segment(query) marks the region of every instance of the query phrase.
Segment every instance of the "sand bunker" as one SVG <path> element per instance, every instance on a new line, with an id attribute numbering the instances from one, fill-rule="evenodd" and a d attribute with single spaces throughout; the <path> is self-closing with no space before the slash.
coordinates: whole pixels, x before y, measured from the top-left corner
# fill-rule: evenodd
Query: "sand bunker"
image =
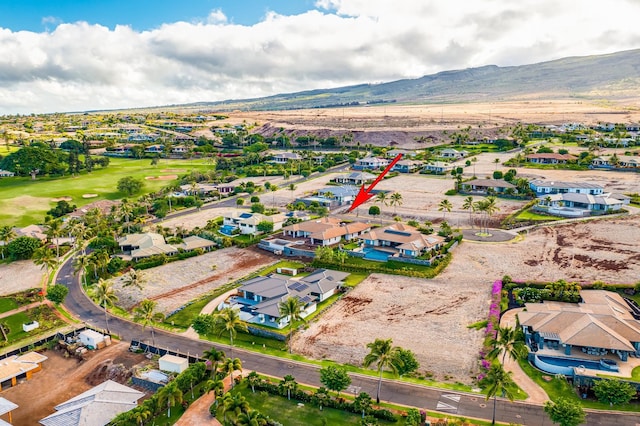
<path id="1" fill-rule="evenodd" d="M 185 172 L 185 169 L 162 169 L 161 172 L 166 173 L 178 173 Z"/>
<path id="2" fill-rule="evenodd" d="M 162 176 L 146 176 L 145 179 L 148 180 L 173 180 L 178 178 L 178 176 L 176 175 L 166 175 Z"/>
<path id="3" fill-rule="evenodd" d="M 87 194 L 83 194 L 82 197 L 83 198 L 85 199 L 98 197 L 98 194 L 93 193 L 89 193 Z"/>
<path id="4" fill-rule="evenodd" d="M 61 196 L 63 197 L 53 198 L 50 200 L 54 202 L 65 201 L 72 201 L 73 198 L 69 196 Z"/>

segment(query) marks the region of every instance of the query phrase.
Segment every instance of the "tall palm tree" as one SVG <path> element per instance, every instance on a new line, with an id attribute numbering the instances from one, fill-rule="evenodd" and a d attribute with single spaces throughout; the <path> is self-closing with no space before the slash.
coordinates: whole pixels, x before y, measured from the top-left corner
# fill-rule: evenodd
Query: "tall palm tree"
<path id="1" fill-rule="evenodd" d="M 292 336 L 293 326 L 296 321 L 304 320 L 301 316 L 303 312 L 303 306 L 301 301 L 296 297 L 290 296 L 282 302 L 279 303 L 278 307 L 281 319 L 288 317 L 289 321 L 289 334 L 288 339 L 289 353 L 291 353 L 291 340 Z"/>
<path id="2" fill-rule="evenodd" d="M 504 366 L 504 362 L 507 355 L 514 360 L 516 360 L 526 354 L 526 347 L 521 335 L 520 330 L 506 326 L 504 327 L 498 327 L 497 332 L 497 338 L 491 341 L 493 348 L 489 353 L 489 357 L 496 358 L 502 353 L 502 363 Z"/>
<path id="3" fill-rule="evenodd" d="M 178 404 L 182 403 L 183 399 L 183 395 L 182 391 L 178 388 L 177 383 L 174 381 L 161 388 L 157 395 L 161 405 L 166 404 L 168 410 L 167 413 L 167 417 L 170 417 L 170 408 Z"/>
<path id="4" fill-rule="evenodd" d="M 296 185 L 292 183 L 290 184 L 289 184 L 288 188 L 291 192 L 291 199 L 293 202 L 293 194 L 296 188 Z"/>
<path id="5" fill-rule="evenodd" d="M 469 197 L 464 198 L 462 208 L 464 210 L 469 210 L 469 214 L 470 222 L 473 228 L 473 213 L 475 213 L 475 206 L 474 201 L 472 196 L 467 196 Z"/>
<path id="6" fill-rule="evenodd" d="M 208 393 L 213 391 L 214 393 L 214 400 L 217 407 L 217 401 L 218 397 L 222 395 L 224 391 L 224 384 L 222 380 L 216 379 L 212 379 L 214 380 L 208 380 L 205 384 L 205 392 Z"/>
<path id="7" fill-rule="evenodd" d="M 381 191 L 377 193 L 375 200 L 376 203 L 379 203 L 378 202 L 386 206 L 388 205 L 388 195 L 386 191 Z"/>
<path id="8" fill-rule="evenodd" d="M 133 206 L 127 199 L 123 199 L 118 208 L 118 213 L 121 218 L 124 219 L 125 223 L 127 227 L 127 233 L 131 232 L 130 231 L 130 218 L 133 212 Z"/>
<path id="9" fill-rule="evenodd" d="M 225 355 L 223 351 L 220 351 L 213 347 L 211 349 L 203 352 L 203 358 L 211 362 L 211 370 L 212 372 L 211 374 L 212 380 L 215 376 L 216 371 L 217 373 L 217 368 L 219 363 L 225 360 Z"/>
<path id="10" fill-rule="evenodd" d="M 109 330 L 108 323 L 108 319 L 107 308 L 113 306 L 119 300 L 113 289 L 112 283 L 103 279 L 100 279 L 95 287 L 95 291 L 94 295 L 98 301 L 98 305 L 104 308 L 105 317 L 106 329 Z"/>
<path id="11" fill-rule="evenodd" d="M 439 211 L 443 211 L 443 221 L 446 217 L 446 213 L 451 211 L 453 207 L 452 203 L 447 199 L 443 199 L 439 204 L 439 208 L 438 209 Z"/>
<path id="12" fill-rule="evenodd" d="M 214 320 L 213 327 L 214 332 L 220 335 L 224 333 L 229 333 L 231 356 L 233 359 L 233 339 L 237 334 L 238 331 L 247 332 L 247 326 L 245 322 L 241 320 L 237 310 L 230 307 L 228 307 L 216 312 L 213 316 Z"/>
<path id="13" fill-rule="evenodd" d="M 488 372 L 485 380 L 488 385 L 486 399 L 487 400 L 492 397 L 494 401 L 493 408 L 492 424 L 495 424 L 496 402 L 498 394 L 505 396 L 511 401 L 515 398 L 512 391 L 514 384 L 511 378 L 511 372 L 506 372 L 501 364 L 493 364 Z"/>
<path id="14" fill-rule="evenodd" d="M 59 260 L 59 238 L 62 234 L 62 219 L 52 219 L 54 220 L 49 220 L 46 224 L 47 229 L 46 232 L 48 238 L 55 244 L 56 248 L 56 256 Z"/>
<path id="15" fill-rule="evenodd" d="M 82 272 L 84 284 L 86 287 L 87 283 L 86 272 L 88 267 L 90 264 L 90 257 L 86 255 L 79 255 L 74 258 L 73 264 L 74 272 L 79 273 L 77 272 Z"/>
<path id="16" fill-rule="evenodd" d="M 403 203 L 403 199 L 402 195 L 398 192 L 394 192 L 390 197 L 390 205 L 394 207 L 394 216 L 396 213 L 396 208 L 397 206 L 401 206 Z"/>
<path id="17" fill-rule="evenodd" d="M 33 260 L 36 265 L 40 265 L 42 269 L 45 269 L 46 275 L 46 279 L 43 288 L 46 292 L 46 288 L 49 282 L 50 273 L 58 264 L 56 256 L 50 248 L 46 246 L 42 246 L 34 251 L 33 256 Z"/>
<path id="18" fill-rule="evenodd" d="M 146 283 L 146 278 L 142 272 L 135 269 L 131 269 L 127 274 L 123 276 L 123 287 L 130 287 L 128 286 L 134 287 L 142 291 L 145 281 Z"/>
<path id="19" fill-rule="evenodd" d="M 155 336 L 153 324 L 156 322 L 161 322 L 164 318 L 164 314 L 155 311 L 156 306 L 157 302 L 148 299 L 144 299 L 134 310 L 134 318 L 136 321 L 140 321 L 143 326 L 143 329 L 149 326 L 151 330 L 152 340 L 153 345 L 155 346 Z"/>
<path id="20" fill-rule="evenodd" d="M 496 203 L 496 197 L 494 196 L 489 196 L 486 200 L 486 204 L 484 209 L 485 213 L 487 216 L 487 226 L 488 228 L 488 223 L 490 219 L 496 212 L 500 210 Z"/>
<path id="21" fill-rule="evenodd" d="M 94 251 L 90 256 L 93 257 L 92 262 L 95 267 L 94 272 L 97 278 L 97 270 L 100 269 L 101 271 L 101 275 L 104 276 L 106 272 L 106 269 L 108 265 L 110 260 L 110 256 L 108 252 L 104 250 Z"/>
<path id="22" fill-rule="evenodd" d="M 238 358 L 226 358 L 223 363 L 223 371 L 230 376 L 231 387 L 234 388 L 234 379 L 233 375 L 234 371 L 242 369 L 242 361 Z"/>
<path id="23" fill-rule="evenodd" d="M 0 239 L 3 243 L 3 250 L 0 252 L 4 261 L 5 258 L 4 249 L 5 249 L 9 241 L 16 237 L 16 233 L 15 232 L 11 226 L 5 225 L 7 226 L 4 226 L 0 227 Z"/>
<path id="24" fill-rule="evenodd" d="M 298 389 L 298 384 L 295 380 L 295 378 L 291 375 L 286 375 L 283 379 L 279 384 L 280 391 L 286 391 L 288 401 L 289 400 L 291 399 L 291 393 L 296 391 L 297 387 Z"/>
<path id="25" fill-rule="evenodd" d="M 380 394 L 383 372 L 385 368 L 389 369 L 395 374 L 397 373 L 398 367 L 402 365 L 402 362 L 400 358 L 400 347 L 392 347 L 392 339 L 378 339 L 366 345 L 370 350 L 369 354 L 366 355 L 363 362 L 363 367 L 368 367 L 373 364 L 376 363 L 379 376 L 379 380 L 376 397 L 376 400 L 379 405 L 380 399 Z"/>

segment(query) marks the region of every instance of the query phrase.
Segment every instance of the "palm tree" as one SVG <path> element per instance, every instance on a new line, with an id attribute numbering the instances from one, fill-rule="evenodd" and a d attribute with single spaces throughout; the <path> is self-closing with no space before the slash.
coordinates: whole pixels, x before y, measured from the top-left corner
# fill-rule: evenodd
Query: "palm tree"
<path id="1" fill-rule="evenodd" d="M 213 379 L 215 380 L 208 380 L 205 384 L 205 392 L 208 393 L 212 391 L 214 392 L 214 400 L 217 407 L 217 398 L 223 394 L 224 389 L 224 385 L 223 381 L 218 379 Z"/>
<path id="2" fill-rule="evenodd" d="M 140 290 L 142 290 L 145 282 L 145 278 L 142 272 L 138 271 L 135 269 L 131 269 L 127 274 L 123 276 L 123 287 L 130 287 L 128 286 L 134 287 Z"/>
<path id="3" fill-rule="evenodd" d="M 402 195 L 398 192 L 394 192 L 390 197 L 390 205 L 395 207 L 394 208 L 394 216 L 396 213 L 396 208 L 397 206 L 401 206 L 403 204 L 403 200 Z"/>
<path id="4" fill-rule="evenodd" d="M 344 264 L 348 256 L 347 252 L 342 250 L 337 251 L 334 256 L 335 258 L 340 264 Z"/>
<path id="5" fill-rule="evenodd" d="M 46 279 L 42 289 L 46 291 L 46 288 L 49 282 L 50 273 L 57 265 L 57 259 L 52 250 L 48 247 L 44 246 L 35 250 L 33 254 L 33 260 L 36 265 L 41 265 L 41 269 L 45 269 L 46 275 Z"/>
<path id="6" fill-rule="evenodd" d="M 90 257 L 86 255 L 80 255 L 75 257 L 73 264 L 74 272 L 79 273 L 77 272 L 82 272 L 84 284 L 86 287 L 87 283 L 86 272 L 88 267 L 90 264 Z"/>
<path id="7" fill-rule="evenodd" d="M 46 234 L 48 238 L 53 242 L 55 240 L 54 244 L 56 245 L 56 258 L 59 259 L 59 238 L 62 233 L 62 220 L 60 219 L 49 220 L 46 224 L 47 228 Z"/>
<path id="8" fill-rule="evenodd" d="M 0 227 L 0 239 L 3 243 L 3 248 L 0 252 L 4 261 L 5 257 L 4 250 L 5 249 L 9 241 L 16 237 L 16 234 L 12 227 L 11 227 L 7 225 L 5 226 Z"/>
<path id="9" fill-rule="evenodd" d="M 242 361 L 238 358 L 225 358 L 223 365 L 223 371 L 230 376 L 231 386 L 233 389 L 234 385 L 234 381 L 233 372 L 237 370 L 242 370 Z"/>
<path id="10" fill-rule="evenodd" d="M 494 160 L 495 166 L 495 170 L 497 170 L 497 168 L 500 162 L 500 160 L 501 159 L 497 158 Z"/>
<path id="11" fill-rule="evenodd" d="M 496 400 L 498 394 L 505 396 L 511 401 L 515 398 L 512 391 L 514 384 L 511 378 L 511 372 L 506 372 L 501 364 L 493 364 L 488 372 L 485 380 L 488 385 L 486 399 L 487 400 L 492 397 L 494 398 L 492 424 L 495 424 Z"/>
<path id="12" fill-rule="evenodd" d="M 143 326 L 143 329 L 149 326 L 151 330 L 152 338 L 152 342 L 155 347 L 155 337 L 153 324 L 156 322 L 161 322 L 164 318 L 164 314 L 155 311 L 156 306 L 157 302 L 148 299 L 144 299 L 134 310 L 134 318 L 136 321 L 140 321 Z"/>
<path id="13" fill-rule="evenodd" d="M 400 358 L 400 347 L 392 347 L 392 339 L 377 339 L 373 342 L 366 345 L 370 350 L 369 354 L 366 355 L 363 362 L 363 367 L 368 367 L 374 363 L 376 363 L 379 376 L 379 381 L 377 391 L 376 400 L 379 405 L 380 399 L 380 394 L 382 379 L 382 375 L 385 368 L 389 369 L 396 375 L 398 367 L 402 365 L 402 362 Z"/>
<path id="14" fill-rule="evenodd" d="M 294 322 L 304 320 L 301 316 L 303 312 L 303 305 L 301 301 L 296 297 L 290 296 L 278 305 L 280 316 L 280 320 L 288 317 L 289 321 L 289 335 L 288 339 L 289 353 L 291 353 L 291 341 Z"/>
<path id="15" fill-rule="evenodd" d="M 247 375 L 247 379 L 248 383 L 251 387 L 252 391 L 252 393 L 255 393 L 255 386 L 260 383 L 261 383 L 262 379 L 260 377 L 257 372 L 253 371 Z"/>
<path id="16" fill-rule="evenodd" d="M 130 202 L 126 199 L 123 199 L 119 206 L 119 212 L 120 217 L 124 219 L 127 227 L 127 233 L 131 232 L 130 231 L 130 217 L 133 211 L 133 207 Z"/>
<path id="17" fill-rule="evenodd" d="M 288 188 L 291 192 L 291 198 L 292 196 L 291 200 L 293 201 L 293 192 L 295 191 L 296 187 L 296 185 L 292 183 L 290 184 L 289 184 Z"/>
<path id="18" fill-rule="evenodd" d="M 492 215 L 499 211 L 499 207 L 496 204 L 496 197 L 492 196 L 488 196 L 486 200 L 486 204 L 484 207 L 484 211 L 487 216 L 487 222 L 486 224 L 488 228 L 488 223 Z"/>
<path id="19" fill-rule="evenodd" d="M 375 200 L 376 203 L 379 203 L 378 202 L 386 206 L 388 205 L 388 195 L 386 191 L 381 191 L 377 193 Z"/>
<path id="20" fill-rule="evenodd" d="M 134 418 L 135 422 L 139 424 L 141 426 L 143 425 L 145 420 L 151 416 L 151 413 L 149 409 L 143 406 L 139 406 L 135 411 L 134 414 Z"/>
<path id="21" fill-rule="evenodd" d="M 119 300 L 113 289 L 112 283 L 103 279 L 100 279 L 95 287 L 95 291 L 94 295 L 98 301 L 98 305 L 104 308 L 106 328 L 109 331 L 108 322 L 107 308 L 113 306 Z"/>
<path id="22" fill-rule="evenodd" d="M 451 211 L 453 207 L 452 203 L 447 199 L 443 199 L 439 204 L 439 206 L 438 210 L 444 212 L 443 215 L 443 220 L 445 219 L 446 215 L 447 212 L 451 212 Z"/>
<path id="23" fill-rule="evenodd" d="M 471 224 L 473 228 L 473 213 L 475 213 L 475 206 L 474 201 L 472 196 L 467 196 L 463 201 L 462 209 L 466 210 L 470 210 L 469 211 L 470 222 Z"/>
<path id="24" fill-rule="evenodd" d="M 505 327 L 498 327 L 497 332 L 497 338 L 491 341 L 493 348 L 489 353 L 489 358 L 496 358 L 502 353 L 502 364 L 504 365 L 506 355 L 508 354 L 511 359 L 516 360 L 526 354 L 526 346 L 520 335 L 521 331 L 507 326 Z"/>
<path id="25" fill-rule="evenodd" d="M 213 331 L 221 336 L 224 332 L 229 333 L 230 339 L 230 343 L 231 357 L 233 357 L 233 339 L 236 335 L 238 331 L 247 332 L 247 326 L 245 322 L 241 320 L 239 315 L 238 310 L 228 307 L 217 312 L 213 315 L 214 319 Z"/>
<path id="26" fill-rule="evenodd" d="M 217 371 L 218 364 L 225 360 L 225 355 L 223 351 L 218 351 L 214 346 L 210 350 L 203 351 L 203 358 L 211 362 L 211 376 L 213 380 Z"/>
<path id="27" fill-rule="evenodd" d="M 259 411 L 255 410 L 251 410 L 245 413 L 240 413 L 237 418 L 236 424 L 240 426 L 263 426 L 267 424 L 267 420 Z"/>
<path id="28" fill-rule="evenodd" d="M 291 392 L 296 390 L 298 386 L 298 384 L 295 380 L 295 378 L 291 375 L 286 375 L 280 383 L 279 386 L 281 392 L 286 391 L 287 397 L 289 401 L 291 398 Z"/>
<path id="29" fill-rule="evenodd" d="M 178 404 L 182 403 L 183 399 L 183 394 L 181 390 L 177 387 L 177 383 L 174 381 L 163 387 L 162 387 L 158 393 L 158 398 L 161 404 L 166 403 L 168 411 L 167 416 L 169 419 L 170 415 L 170 408 Z"/>
<path id="30" fill-rule="evenodd" d="M 322 387 L 319 387 L 313 396 L 313 399 L 318 405 L 321 412 L 323 410 L 323 406 L 327 406 L 329 402 L 330 398 L 329 394 L 326 388 Z"/>
<path id="31" fill-rule="evenodd" d="M 354 400 L 353 404 L 354 408 L 362 412 L 362 418 L 365 419 L 365 413 L 371 409 L 372 401 L 370 395 L 362 391 Z"/>
<path id="32" fill-rule="evenodd" d="M 242 413 L 247 413 L 250 409 L 249 404 L 244 396 L 238 393 L 234 394 L 226 393 L 223 399 L 223 409 L 224 413 L 225 425 L 227 421 L 227 412 L 232 412 L 236 417 Z"/>

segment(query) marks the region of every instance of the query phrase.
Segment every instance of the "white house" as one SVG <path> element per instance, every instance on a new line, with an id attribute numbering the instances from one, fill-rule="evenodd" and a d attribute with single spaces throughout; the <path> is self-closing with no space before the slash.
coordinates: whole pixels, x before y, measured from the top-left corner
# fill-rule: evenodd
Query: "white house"
<path id="1" fill-rule="evenodd" d="M 469 154 L 468 153 L 467 151 L 459 151 L 455 149 L 448 148 L 444 149 L 440 152 L 440 157 L 450 159 L 460 159 L 465 157 Z"/>
<path id="2" fill-rule="evenodd" d="M 235 210 L 223 216 L 223 226 L 226 226 L 230 229 L 239 229 L 241 234 L 249 234 L 254 235 L 259 232 L 257 227 L 259 223 L 264 222 L 272 223 L 274 231 L 281 229 L 283 224 L 286 220 L 286 217 L 282 214 L 278 214 L 269 216 L 257 213 Z"/>
<path id="3" fill-rule="evenodd" d="M 426 172 L 437 174 L 444 174 L 449 172 L 454 169 L 455 166 L 450 163 L 440 161 L 436 161 L 425 165 L 423 169 Z"/>
<path id="4" fill-rule="evenodd" d="M 384 158 L 372 157 L 364 157 L 366 158 L 356 160 L 352 167 L 356 170 L 363 170 L 368 169 L 373 170 L 378 169 L 382 167 L 386 167 L 390 162 L 390 160 Z"/>
<path id="5" fill-rule="evenodd" d="M 285 153 L 278 153 L 274 155 L 273 156 L 272 161 L 277 164 L 285 164 L 289 161 L 299 161 L 303 159 L 303 157 L 296 153 L 283 152 Z"/>
<path id="6" fill-rule="evenodd" d="M 566 182 L 556 181 L 534 180 L 530 182 L 530 188 L 539 196 L 544 194 L 577 193 L 595 195 L 603 194 L 604 190 L 603 186 L 597 184 L 582 182 Z"/>

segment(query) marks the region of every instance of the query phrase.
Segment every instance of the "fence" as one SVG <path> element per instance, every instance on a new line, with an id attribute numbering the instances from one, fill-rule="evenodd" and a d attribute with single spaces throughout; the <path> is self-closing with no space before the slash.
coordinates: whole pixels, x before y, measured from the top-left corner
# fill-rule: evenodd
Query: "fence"
<path id="1" fill-rule="evenodd" d="M 163 348 L 151 345 L 135 339 L 131 341 L 130 347 L 130 351 L 140 350 L 146 353 L 151 353 L 156 355 L 163 356 L 167 354 L 176 356 L 184 358 L 187 358 L 190 364 L 198 362 L 205 362 L 205 360 L 196 355 L 192 355 L 189 353 L 184 353 L 177 350 L 171 350 L 167 348 Z"/>

